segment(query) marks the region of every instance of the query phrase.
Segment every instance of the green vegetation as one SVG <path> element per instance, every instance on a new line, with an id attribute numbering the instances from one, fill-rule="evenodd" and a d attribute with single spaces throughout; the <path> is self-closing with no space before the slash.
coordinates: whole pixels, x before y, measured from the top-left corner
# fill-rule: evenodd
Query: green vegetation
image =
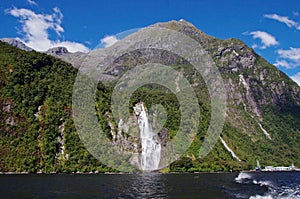
<path id="1" fill-rule="evenodd" d="M 79 137 L 72 119 L 72 91 L 77 71 L 71 65 L 47 55 L 33 51 L 27 52 L 14 48 L 0 41 L 0 172 L 95 172 L 118 172 L 107 167 L 94 157 L 86 150 Z M 224 126 L 222 137 L 227 144 L 241 160 L 240 162 L 233 158 L 219 140 L 215 146 L 205 158 L 198 158 L 199 150 L 205 138 L 205 134 L 209 126 L 210 112 L 210 98 L 204 82 L 200 75 L 187 63 L 177 58 L 171 65 L 174 69 L 183 73 L 193 87 L 199 101 L 200 119 L 198 131 L 193 142 L 187 151 L 178 159 L 162 172 L 192 172 L 233 171 L 254 169 L 257 158 L 262 165 L 289 165 L 293 162 L 300 168 L 300 106 L 295 97 L 297 95 L 299 100 L 299 87 L 277 69 L 255 54 L 256 60 L 254 64 L 271 77 L 262 81 L 252 68 L 244 68 L 242 72 L 245 78 L 250 79 L 250 87 L 253 97 L 261 112 L 261 117 L 256 116 L 249 107 L 245 108 L 243 104 L 228 101 L 227 119 Z M 133 114 L 133 106 L 139 102 L 143 102 L 149 111 L 151 106 L 158 104 L 163 105 L 167 114 L 167 118 L 163 127 L 167 130 L 171 139 L 175 136 L 180 124 L 181 113 L 179 101 L 171 91 L 159 85 L 145 85 L 134 92 L 129 101 L 129 109 Z M 111 96 L 116 82 L 98 83 L 95 99 L 95 106 L 99 123 L 110 140 L 112 136 L 107 114 L 111 114 Z M 221 58 L 215 58 L 222 75 L 226 82 L 229 78 L 237 87 L 236 92 L 246 93 L 239 81 L 239 74 L 226 68 L 230 61 L 221 62 Z M 213 56 L 219 46 L 244 45 L 241 41 L 230 39 L 223 42 L 213 38 L 207 37 L 211 42 L 209 51 Z M 281 84 L 283 80 L 286 85 L 279 100 L 273 90 L 275 86 Z M 270 133 L 272 140 L 267 139 L 259 125 L 259 123 Z M 242 54 L 242 49 L 235 46 L 237 53 Z M 226 58 L 231 56 L 231 50 L 225 53 Z M 245 48 L 246 53 L 253 53 L 251 49 Z M 116 127 L 118 122 L 110 120 Z M 247 104 L 246 96 L 243 97 Z M 208 42 L 204 45 L 209 47 Z M 126 64 L 131 66 L 130 61 Z"/>
<path id="2" fill-rule="evenodd" d="M 34 52 L 26 52 L 12 47 L 6 43 L 0 42 L 0 106 L 1 110 L 0 115 L 0 171 L 5 172 L 9 171 L 14 172 L 78 172 L 98 171 L 100 172 L 111 171 L 90 155 L 81 142 L 77 134 L 71 117 L 72 111 L 71 103 L 72 89 L 77 71 L 71 65 L 49 56 L 42 53 Z M 58 158 L 59 150 L 61 144 L 57 141 L 61 136 L 65 141 L 65 146 L 68 157 L 62 158 Z M 58 128 L 63 125 L 65 130 L 63 131 Z"/>

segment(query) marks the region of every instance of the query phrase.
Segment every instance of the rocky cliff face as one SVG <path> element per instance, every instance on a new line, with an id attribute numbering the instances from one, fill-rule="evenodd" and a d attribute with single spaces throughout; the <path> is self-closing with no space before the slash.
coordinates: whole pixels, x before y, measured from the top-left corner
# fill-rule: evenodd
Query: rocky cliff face
<path id="1" fill-rule="evenodd" d="M 3 38 L 1 39 L 0 40 L 1 41 L 2 41 L 7 43 L 13 46 L 26 51 L 30 51 L 34 50 L 24 44 L 23 42 L 17 39 L 9 38 Z"/>
<path id="2" fill-rule="evenodd" d="M 131 111 L 131 118 L 122 118 L 118 121 L 114 121 L 111 108 L 111 96 L 117 81 L 129 70 L 147 63 L 159 63 L 170 66 L 181 76 L 187 79 L 195 92 L 198 99 L 200 114 L 199 131 L 190 147 L 180 160 L 171 165 L 170 169 L 174 171 L 205 171 L 250 169 L 254 167 L 258 158 L 262 165 L 288 165 L 293 162 L 300 168 L 300 89 L 298 85 L 275 67 L 267 62 L 244 43 L 236 39 L 220 40 L 204 33 L 188 22 L 181 20 L 155 24 L 150 27 L 162 27 L 177 31 L 192 38 L 201 45 L 214 61 L 223 79 L 227 97 L 227 105 L 226 120 L 220 140 L 205 159 L 198 159 L 199 149 L 205 138 L 205 134 L 209 125 L 211 114 L 211 98 L 204 80 L 188 61 L 174 53 L 156 49 L 140 49 L 129 52 L 118 57 L 111 63 L 99 78 L 102 82 L 98 87 L 96 95 L 97 114 L 101 124 L 111 142 L 121 150 L 135 153 L 141 150 L 137 121 L 133 108 L 138 103 L 143 102 L 148 110 L 151 121 L 156 120 L 151 109 L 154 105 L 159 104 L 164 106 L 166 113 L 166 119 L 160 124 L 153 122 L 153 126 L 159 126 L 158 136 L 162 142 L 162 147 L 173 148 L 169 143 L 176 135 L 180 121 L 180 105 L 177 98 L 169 89 L 156 85 L 146 85 L 133 93 L 128 107 Z M 60 171 L 64 169 L 68 171 L 89 170 L 87 169 L 99 170 L 100 166 L 88 153 L 82 146 L 72 122 L 71 99 L 72 88 L 75 76 L 74 68 L 60 67 L 61 63 L 49 56 L 38 54 L 26 54 L 18 51 L 25 67 L 19 65 L 10 60 L 16 59 L 13 53 L 9 59 L 1 59 L 0 84 L 1 93 L 0 98 L 2 124 L 1 128 L 2 136 L 0 152 L 0 168 L 17 168 L 16 164 L 9 164 L 4 161 L 13 159 L 16 154 L 10 151 L 18 151 L 28 142 L 36 143 L 31 150 L 31 154 L 35 154 L 38 169 L 45 171 Z M 87 64 L 97 65 L 102 57 L 101 50 L 94 50 L 88 54 L 80 53 L 70 53 L 64 48 L 59 47 L 48 51 L 47 53 L 70 63 L 77 69 Z M 29 142 L 22 132 L 31 132 L 32 136 Z M 22 99 L 31 92 L 33 102 Z M 63 70 L 64 77 L 54 70 L 50 66 L 55 66 L 57 70 Z M 15 143 L 12 148 L 7 147 L 11 142 Z M 52 79 L 60 80 L 58 86 Z M 11 90 L 18 92 L 17 97 Z M 176 87 L 175 95 L 180 89 Z M 31 89 L 24 93 L 24 89 Z M 3 55 L 8 53 L 2 50 Z M 139 161 L 133 158 L 132 162 Z M 22 156 L 19 161 L 21 166 Z M 137 32 L 136 37 L 141 33 Z M 56 99 L 60 99 L 59 104 Z M 61 94 L 64 89 L 65 93 Z"/>
<path id="3" fill-rule="evenodd" d="M 52 48 L 47 51 L 46 50 L 46 54 L 51 55 L 55 57 L 63 60 L 72 64 L 75 68 L 79 68 L 81 63 L 85 57 L 86 55 L 86 54 L 81 52 L 71 53 L 68 51 L 66 47 L 55 47 L 53 48 Z"/>
<path id="4" fill-rule="evenodd" d="M 294 161 L 296 157 L 300 157 L 299 128 L 300 130 L 300 90 L 299 86 L 278 69 L 266 61 L 240 40 L 234 39 L 220 40 L 207 35 L 186 21 L 182 20 L 156 24 L 151 27 L 162 27 L 178 31 L 192 38 L 201 44 L 213 59 L 217 66 L 221 74 L 225 84 L 228 100 L 227 98 L 228 107 L 226 123 L 222 135 L 223 141 L 227 143 L 226 147 L 230 147 L 239 158 L 243 162 L 251 161 L 255 162 L 255 158 L 260 158 L 269 153 L 277 153 L 276 158 L 272 157 L 272 161 L 266 160 L 266 163 L 283 162 L 279 159 L 281 157 L 290 162 Z M 142 49 L 127 53 L 118 58 L 108 67 L 103 76 L 99 78 L 105 82 L 112 82 L 112 80 L 118 80 L 124 73 L 130 69 L 149 62 L 160 63 L 171 66 L 182 66 L 181 70 L 183 75 L 193 82 L 193 88 L 196 90 L 201 102 L 209 106 L 210 99 L 205 88 L 205 84 L 200 75 L 193 70 L 191 65 L 183 58 L 169 52 L 158 50 L 148 50 Z M 226 148 L 219 143 L 212 154 L 225 152 Z M 285 142 L 284 152 L 278 152 L 276 145 L 280 145 Z M 191 151 L 186 156 L 195 158 L 197 152 Z M 90 56 L 97 57 L 97 51 L 93 51 Z M 201 135 L 198 139 L 204 139 Z"/>
<path id="5" fill-rule="evenodd" d="M 57 47 L 49 49 L 46 53 L 53 56 L 62 56 L 68 54 L 69 54 L 69 52 L 66 47 Z"/>

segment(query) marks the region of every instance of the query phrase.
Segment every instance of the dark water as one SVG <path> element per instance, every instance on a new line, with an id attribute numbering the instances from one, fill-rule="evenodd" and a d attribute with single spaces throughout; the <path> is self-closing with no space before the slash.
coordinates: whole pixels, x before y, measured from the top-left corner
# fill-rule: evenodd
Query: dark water
<path id="1" fill-rule="evenodd" d="M 273 173 L 220 173 L 208 174 L 204 173 L 200 174 L 156 174 L 152 173 L 144 174 L 114 174 L 110 175 L 96 174 L 81 175 L 75 174 L 32 175 L 0 175 L 0 198 L 96 198 L 300 198 L 300 172 L 275 172 Z"/>

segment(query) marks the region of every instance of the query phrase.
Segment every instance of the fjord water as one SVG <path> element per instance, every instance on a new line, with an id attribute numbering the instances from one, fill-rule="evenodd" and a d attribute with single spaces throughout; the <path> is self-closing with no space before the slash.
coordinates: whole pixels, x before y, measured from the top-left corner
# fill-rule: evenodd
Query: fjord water
<path id="1" fill-rule="evenodd" d="M 155 173 L 133 174 L 58 174 L 22 175 L 0 175 L 0 198 L 105 198 L 133 198 L 223 198 L 286 198 L 291 199 L 296 198 L 300 198 L 300 172 L 286 172 L 252 173 L 212 173 L 190 174 L 163 174 Z"/>

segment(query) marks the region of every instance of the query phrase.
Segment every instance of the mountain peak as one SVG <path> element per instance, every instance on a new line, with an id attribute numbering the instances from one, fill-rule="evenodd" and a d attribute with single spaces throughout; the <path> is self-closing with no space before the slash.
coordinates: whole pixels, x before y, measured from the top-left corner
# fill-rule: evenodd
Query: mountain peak
<path id="1" fill-rule="evenodd" d="M 47 51 L 46 53 L 52 55 L 56 55 L 60 56 L 62 55 L 69 54 L 69 52 L 66 47 L 60 46 L 59 47 L 55 47 L 48 50 Z"/>
<path id="2" fill-rule="evenodd" d="M 179 19 L 181 20 L 173 20 L 166 22 L 160 22 L 153 25 L 150 25 L 150 27 L 161 27 L 170 29 L 185 34 L 194 39 L 202 44 L 209 42 L 209 40 L 213 39 L 214 37 L 208 35 L 201 30 L 196 27 L 196 26 L 189 22 L 184 19 Z"/>
<path id="3" fill-rule="evenodd" d="M 1 38 L 0 41 L 5 42 L 9 44 L 22 50 L 28 51 L 32 51 L 33 49 L 24 44 L 21 40 L 13 38 Z"/>
<path id="4" fill-rule="evenodd" d="M 74 52 L 76 53 L 69 52 L 67 48 L 62 46 L 57 47 L 51 48 L 45 52 L 47 54 L 63 60 L 67 62 L 72 64 L 75 68 L 79 68 L 80 65 L 84 58 L 85 58 L 86 54 L 82 52 Z"/>
<path id="5" fill-rule="evenodd" d="M 199 43 L 213 60 L 221 75 L 227 94 L 227 105 L 226 120 L 220 140 L 206 158 L 198 156 L 206 137 L 206 129 L 210 129 L 213 108 L 211 104 L 213 97 L 208 89 L 210 81 L 206 82 L 202 76 L 210 73 L 208 68 L 203 75 L 184 58 L 170 51 L 157 48 L 139 48 L 144 43 L 138 43 L 137 49 L 132 52 L 130 48 L 114 60 L 107 58 L 107 64 L 102 62 L 108 54 L 118 48 L 118 44 L 111 46 L 108 51 L 97 49 L 88 54 L 80 53 L 69 53 L 65 47 L 54 48 L 49 50 L 54 56 L 73 64 L 75 68 L 86 67 L 79 70 L 90 76 L 89 68 L 101 67 L 102 74 L 91 76 L 99 78 L 93 98 L 97 107 L 93 113 L 100 117 L 99 124 L 103 127 L 103 135 L 117 149 L 133 154 L 142 151 L 136 114 L 114 121 L 113 108 L 111 101 L 115 90 L 147 81 L 144 77 L 150 77 L 149 85 L 140 85 L 128 99 L 127 108 L 134 110 L 135 102 L 142 102 L 147 109 L 152 110 L 151 117 L 155 119 L 154 113 L 161 113 L 167 117 L 157 117 L 159 122 L 166 120 L 162 129 L 159 123 L 153 125 L 162 146 L 162 164 L 169 159 L 167 152 L 171 151 L 175 155 L 172 140 L 180 126 L 182 102 L 178 96 L 182 86 L 181 79 L 186 80 L 194 95 L 200 112 L 199 116 L 198 131 L 193 132 L 195 139 L 190 148 L 182 155 L 178 161 L 171 164 L 168 171 L 232 171 L 249 170 L 258 158 L 265 165 L 292 162 L 300 166 L 300 133 L 300 87 L 274 66 L 270 64 L 240 40 L 234 39 L 221 40 L 207 35 L 185 20 L 174 21 L 159 23 L 151 26 L 170 29 L 189 36 Z M 85 148 L 75 147 L 82 143 L 72 120 L 76 117 L 79 110 L 72 107 L 73 91 L 82 92 L 79 100 L 85 99 L 84 94 L 90 91 L 90 85 L 77 84 L 89 87 L 74 89 L 77 74 L 81 74 L 70 65 L 48 56 L 34 51 L 30 53 L 18 50 L 4 42 L 0 42 L 0 110 L 1 133 L 0 142 L 5 144 L 0 145 L 0 171 L 50 172 L 51 171 L 64 172 L 83 171 L 87 168 L 101 172 L 109 171 L 107 165 L 102 167 L 93 159 L 81 161 L 88 153 Z M 174 74 L 158 73 L 151 64 L 158 63 L 169 67 L 176 72 L 174 78 L 168 84 L 173 84 L 175 92 L 164 86 L 166 77 Z M 137 31 L 128 41 L 138 38 L 144 31 Z M 139 156 L 132 155 L 130 164 L 139 161 Z M 153 104 L 162 105 L 163 109 L 152 109 Z M 154 79 L 156 74 L 162 79 L 152 84 Z M 122 162 L 115 170 L 126 168 Z M 118 97 L 127 97 L 124 88 L 122 94 Z M 28 150 L 22 149 L 29 144 Z M 190 59 L 199 59 L 195 55 Z M 78 101 L 80 106 L 85 102 Z M 24 160 L 30 163 L 23 165 Z M 145 71 L 143 65 L 149 67 Z M 128 42 L 130 47 L 135 44 Z M 124 50 L 127 46 L 121 46 Z M 36 135 L 40 136 L 37 141 Z M 126 80 L 130 80 L 127 85 Z M 33 119 L 34 114 L 37 118 Z"/>

